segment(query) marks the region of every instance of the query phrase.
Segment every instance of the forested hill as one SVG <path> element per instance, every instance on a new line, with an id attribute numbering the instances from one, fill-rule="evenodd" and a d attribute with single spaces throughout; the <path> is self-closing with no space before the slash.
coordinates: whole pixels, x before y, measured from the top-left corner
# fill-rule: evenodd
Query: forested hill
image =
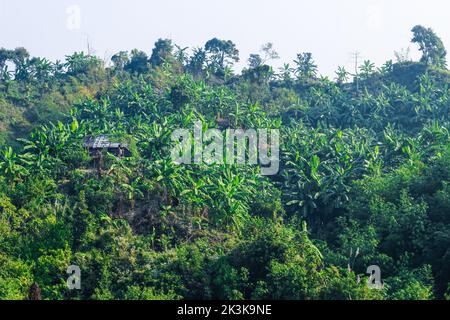
<path id="1" fill-rule="evenodd" d="M 239 52 L 233 42 L 213 38 L 202 47 L 188 51 L 163 38 L 157 41 L 151 54 L 136 50 L 114 54 L 110 63 L 84 53 L 71 54 L 63 63 L 30 57 L 26 49 L 0 50 L 0 299 L 27 299 L 31 287 L 34 295 L 48 299 L 450 299 L 450 77 L 443 43 L 432 30 L 417 25 L 413 30 L 413 41 L 422 51 L 421 61 L 411 61 L 406 54 L 396 53 L 397 59 L 378 67 L 366 60 L 355 70 L 337 69 L 335 80 L 319 76 L 312 54 L 302 53 L 278 71 L 269 65 L 279 57 L 271 44 L 265 44 L 259 53 L 250 56 L 248 66 L 239 74 L 233 73 L 233 64 L 239 60 Z M 251 165 L 174 164 L 170 155 L 175 145 L 170 136 L 178 128 L 192 129 L 199 120 L 207 128 L 280 129 L 280 169 L 275 176 L 262 176 L 259 167 Z M 127 146 L 129 156 L 104 151 L 100 157 L 86 148 L 84 139 L 104 135 Z M 383 288 L 374 289 L 367 286 L 367 267 L 376 265 L 381 269 Z M 73 264 L 81 269 L 81 289 L 70 290 L 67 285 L 67 268 Z"/>

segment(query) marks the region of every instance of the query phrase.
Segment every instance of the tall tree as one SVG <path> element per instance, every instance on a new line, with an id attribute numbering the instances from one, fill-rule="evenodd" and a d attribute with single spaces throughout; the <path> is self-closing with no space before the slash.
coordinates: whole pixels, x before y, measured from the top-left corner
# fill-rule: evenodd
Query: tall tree
<path id="1" fill-rule="evenodd" d="M 121 51 L 111 57 L 111 60 L 114 64 L 114 68 L 117 70 L 123 70 L 128 62 L 129 62 L 129 59 L 128 52 L 124 51 Z"/>
<path id="2" fill-rule="evenodd" d="M 45 58 L 44 58 L 35 57 L 30 60 L 29 64 L 31 69 L 32 75 L 36 80 L 41 81 L 45 81 L 50 80 L 52 71 L 53 71 L 53 65 L 50 61 Z"/>
<path id="3" fill-rule="evenodd" d="M 292 72 L 294 71 L 288 63 L 284 63 L 283 66 L 284 67 L 279 68 L 279 72 L 278 75 L 279 79 L 283 81 L 287 84 L 290 84 L 292 81 Z"/>
<path id="4" fill-rule="evenodd" d="M 271 60 L 275 60 L 280 58 L 278 53 L 273 49 L 273 44 L 269 42 L 268 42 L 261 47 L 261 52 L 263 55 L 263 62 L 264 64 Z"/>
<path id="5" fill-rule="evenodd" d="M 148 72 L 149 68 L 148 63 L 148 57 L 146 53 L 137 49 L 133 49 L 131 52 L 131 58 L 129 62 L 125 65 L 125 70 L 130 72 L 133 73 L 142 74 Z"/>
<path id="6" fill-rule="evenodd" d="M 249 66 L 251 69 L 256 68 L 262 65 L 263 64 L 263 60 L 261 56 L 258 54 L 251 54 L 248 60 Z"/>
<path id="7" fill-rule="evenodd" d="M 338 84 L 342 84 L 348 81 L 350 73 L 344 68 L 346 67 L 340 66 L 339 66 L 337 71 L 335 72 L 336 76 L 336 78 L 335 78 Z"/>
<path id="8" fill-rule="evenodd" d="M 371 60 L 365 60 L 363 64 L 363 65 L 360 66 L 360 74 L 363 79 L 368 79 L 375 71 L 375 64 L 370 61 Z"/>
<path id="9" fill-rule="evenodd" d="M 69 74 L 75 76 L 83 74 L 87 74 L 92 71 L 102 66 L 102 61 L 95 56 L 87 55 L 83 52 L 78 53 L 76 51 L 75 53 L 66 57 L 66 66 Z"/>
<path id="10" fill-rule="evenodd" d="M 187 51 L 190 48 L 188 47 L 181 47 L 175 44 L 176 49 L 175 56 L 177 62 L 183 66 L 185 66 L 189 60 L 188 54 Z"/>
<path id="11" fill-rule="evenodd" d="M 223 73 L 226 66 L 231 67 L 234 62 L 239 62 L 239 52 L 235 44 L 231 41 L 222 40 L 215 38 L 208 41 L 205 45 L 205 50 L 208 55 L 209 61 L 209 65 L 214 71 Z"/>
<path id="12" fill-rule="evenodd" d="M 0 69 L 2 69 L 4 68 L 6 63 L 11 57 L 11 51 L 4 48 L 1 48 L 0 51 Z"/>
<path id="13" fill-rule="evenodd" d="M 299 80 L 303 80 L 307 79 L 314 78 L 317 76 L 317 66 L 314 61 L 311 53 L 305 52 L 307 53 L 303 53 L 297 54 L 297 59 L 293 61 L 296 65 L 295 69 L 295 73 L 297 77 Z"/>
<path id="14" fill-rule="evenodd" d="M 12 52 L 13 51 L 2 48 L 0 50 L 0 79 L 4 80 L 6 79 L 10 79 L 11 77 L 10 72 L 8 72 L 8 69 L 7 62 L 11 60 L 12 56 Z"/>
<path id="15" fill-rule="evenodd" d="M 188 71 L 195 75 L 200 75 L 202 72 L 204 68 L 206 61 L 206 51 L 201 48 L 194 48 L 193 53 L 189 60 L 187 67 Z"/>
<path id="16" fill-rule="evenodd" d="M 24 80 L 28 79 L 29 73 L 29 68 L 28 70 L 30 54 L 29 53 L 26 49 L 21 47 L 22 48 L 16 48 L 13 52 L 12 51 L 11 58 L 15 66 L 15 78 L 19 80 Z"/>
<path id="17" fill-rule="evenodd" d="M 248 60 L 250 69 L 251 68 L 257 68 L 267 63 L 271 60 L 279 59 L 279 55 L 278 54 L 273 48 L 273 44 L 271 43 L 266 43 L 261 47 L 260 54 L 251 54 Z"/>
<path id="18" fill-rule="evenodd" d="M 169 39 L 159 39 L 155 44 L 150 60 L 151 65 L 155 67 L 160 66 L 164 63 L 169 61 L 173 56 L 173 51 L 174 47 L 171 40 Z"/>
<path id="19" fill-rule="evenodd" d="M 420 25 L 416 25 L 412 30 L 414 36 L 412 40 L 413 43 L 417 43 L 422 54 L 421 62 L 429 64 L 437 67 L 444 68 L 447 66 L 446 58 L 447 52 L 442 41 L 431 28 L 427 28 Z"/>

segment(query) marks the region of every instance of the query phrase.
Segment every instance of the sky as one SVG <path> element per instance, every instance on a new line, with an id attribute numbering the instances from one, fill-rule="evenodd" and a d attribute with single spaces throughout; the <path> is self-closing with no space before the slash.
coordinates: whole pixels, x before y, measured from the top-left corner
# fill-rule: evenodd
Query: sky
<path id="1" fill-rule="evenodd" d="M 299 52 L 311 52 L 323 75 L 333 76 L 338 66 L 346 66 L 350 71 L 354 64 L 352 53 L 358 51 L 363 59 L 368 59 L 380 66 L 386 61 L 394 58 L 394 51 L 411 48 L 411 58 L 417 59 L 421 56 L 415 45 L 410 43 L 412 27 L 418 24 L 433 28 L 443 40 L 446 47 L 450 49 L 450 20 L 448 16 L 450 9 L 450 1 L 445 0 L 235 0 L 38 0 L 0 0 L 0 48 L 26 47 L 33 56 L 47 57 L 52 60 L 63 59 L 65 55 L 78 51 L 87 51 L 89 46 L 92 52 L 107 60 L 116 52 L 138 48 L 150 54 L 154 43 L 159 38 L 169 38 L 182 47 L 201 47 L 208 40 L 215 37 L 233 41 L 240 51 L 241 60 L 236 66 L 237 71 L 245 66 L 249 55 L 258 52 L 264 43 L 271 42 L 281 58 L 271 64 L 276 68 L 285 63 L 291 63 Z"/>

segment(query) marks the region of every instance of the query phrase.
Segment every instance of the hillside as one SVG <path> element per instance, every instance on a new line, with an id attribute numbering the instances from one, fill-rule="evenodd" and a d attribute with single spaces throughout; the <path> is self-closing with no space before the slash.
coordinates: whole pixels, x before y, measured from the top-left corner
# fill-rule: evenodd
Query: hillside
<path id="1" fill-rule="evenodd" d="M 354 75 L 339 67 L 335 80 L 319 76 L 311 53 L 301 53 L 292 65 L 276 71 L 268 64 L 277 56 L 271 45 L 265 45 L 261 53 L 252 55 L 247 68 L 237 75 L 231 68 L 240 56 L 233 42 L 213 39 L 189 55 L 168 40 L 159 40 L 151 54 L 136 50 L 114 54 L 111 68 L 95 57 L 76 52 L 64 62 L 52 63 L 45 59 L 30 57 L 26 49 L 0 50 L 0 268 L 0 299 L 26 299 L 33 284 L 39 285 L 43 299 L 343 299 L 432 300 L 450 297 L 450 74 L 442 57 L 442 48 L 424 47 L 422 61 L 389 61 L 378 69 L 367 60 Z M 271 174 L 262 175 L 264 165 L 193 162 L 179 165 L 173 161 L 174 135 L 181 128 L 193 133 L 197 122 L 204 132 L 209 129 L 279 130 L 279 169 Z M 81 290 L 68 290 L 66 269 L 73 264 L 81 269 Z M 375 290 L 367 286 L 367 268 L 375 265 L 380 267 L 383 287 Z M 114 147 L 89 150 L 85 138 L 107 136 Z M 276 138 L 270 137 L 270 157 L 274 166 Z"/>

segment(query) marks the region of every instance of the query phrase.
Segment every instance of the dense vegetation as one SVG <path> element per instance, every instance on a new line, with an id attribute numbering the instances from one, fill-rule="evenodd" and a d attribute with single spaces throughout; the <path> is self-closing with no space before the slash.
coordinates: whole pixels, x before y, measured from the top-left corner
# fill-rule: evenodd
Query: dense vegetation
<path id="1" fill-rule="evenodd" d="M 401 55 L 379 68 L 367 60 L 354 75 L 339 67 L 335 80 L 319 76 L 311 53 L 300 53 L 293 63 L 276 72 L 268 63 L 278 57 L 271 44 L 263 46 L 261 53 L 250 55 L 249 66 L 237 75 L 231 69 L 240 57 L 234 42 L 213 39 L 190 53 L 166 40 L 158 40 L 151 55 L 137 50 L 115 54 L 110 67 L 96 57 L 76 52 L 61 63 L 30 57 L 26 49 L 0 50 L 0 282 L 0 299 L 26 299 L 31 284 L 38 283 L 44 299 L 444 299 L 450 296 L 450 73 L 446 70 L 445 49 L 434 31 L 418 26 L 412 30 L 424 57 L 416 63 Z M 281 167 L 277 176 L 260 176 L 258 166 L 216 165 L 175 165 L 170 157 L 173 144 L 169 135 L 177 128 L 192 128 L 194 121 L 202 121 L 205 128 L 272 128 L 281 130 Z M 85 136 L 107 134 L 131 141 L 132 158 L 105 154 L 102 169 L 97 168 L 82 142 Z M 382 290 L 368 289 L 366 270 L 369 265 L 380 265 L 384 286 Z M 81 290 L 67 289 L 67 266 L 79 265 L 83 274 Z"/>

